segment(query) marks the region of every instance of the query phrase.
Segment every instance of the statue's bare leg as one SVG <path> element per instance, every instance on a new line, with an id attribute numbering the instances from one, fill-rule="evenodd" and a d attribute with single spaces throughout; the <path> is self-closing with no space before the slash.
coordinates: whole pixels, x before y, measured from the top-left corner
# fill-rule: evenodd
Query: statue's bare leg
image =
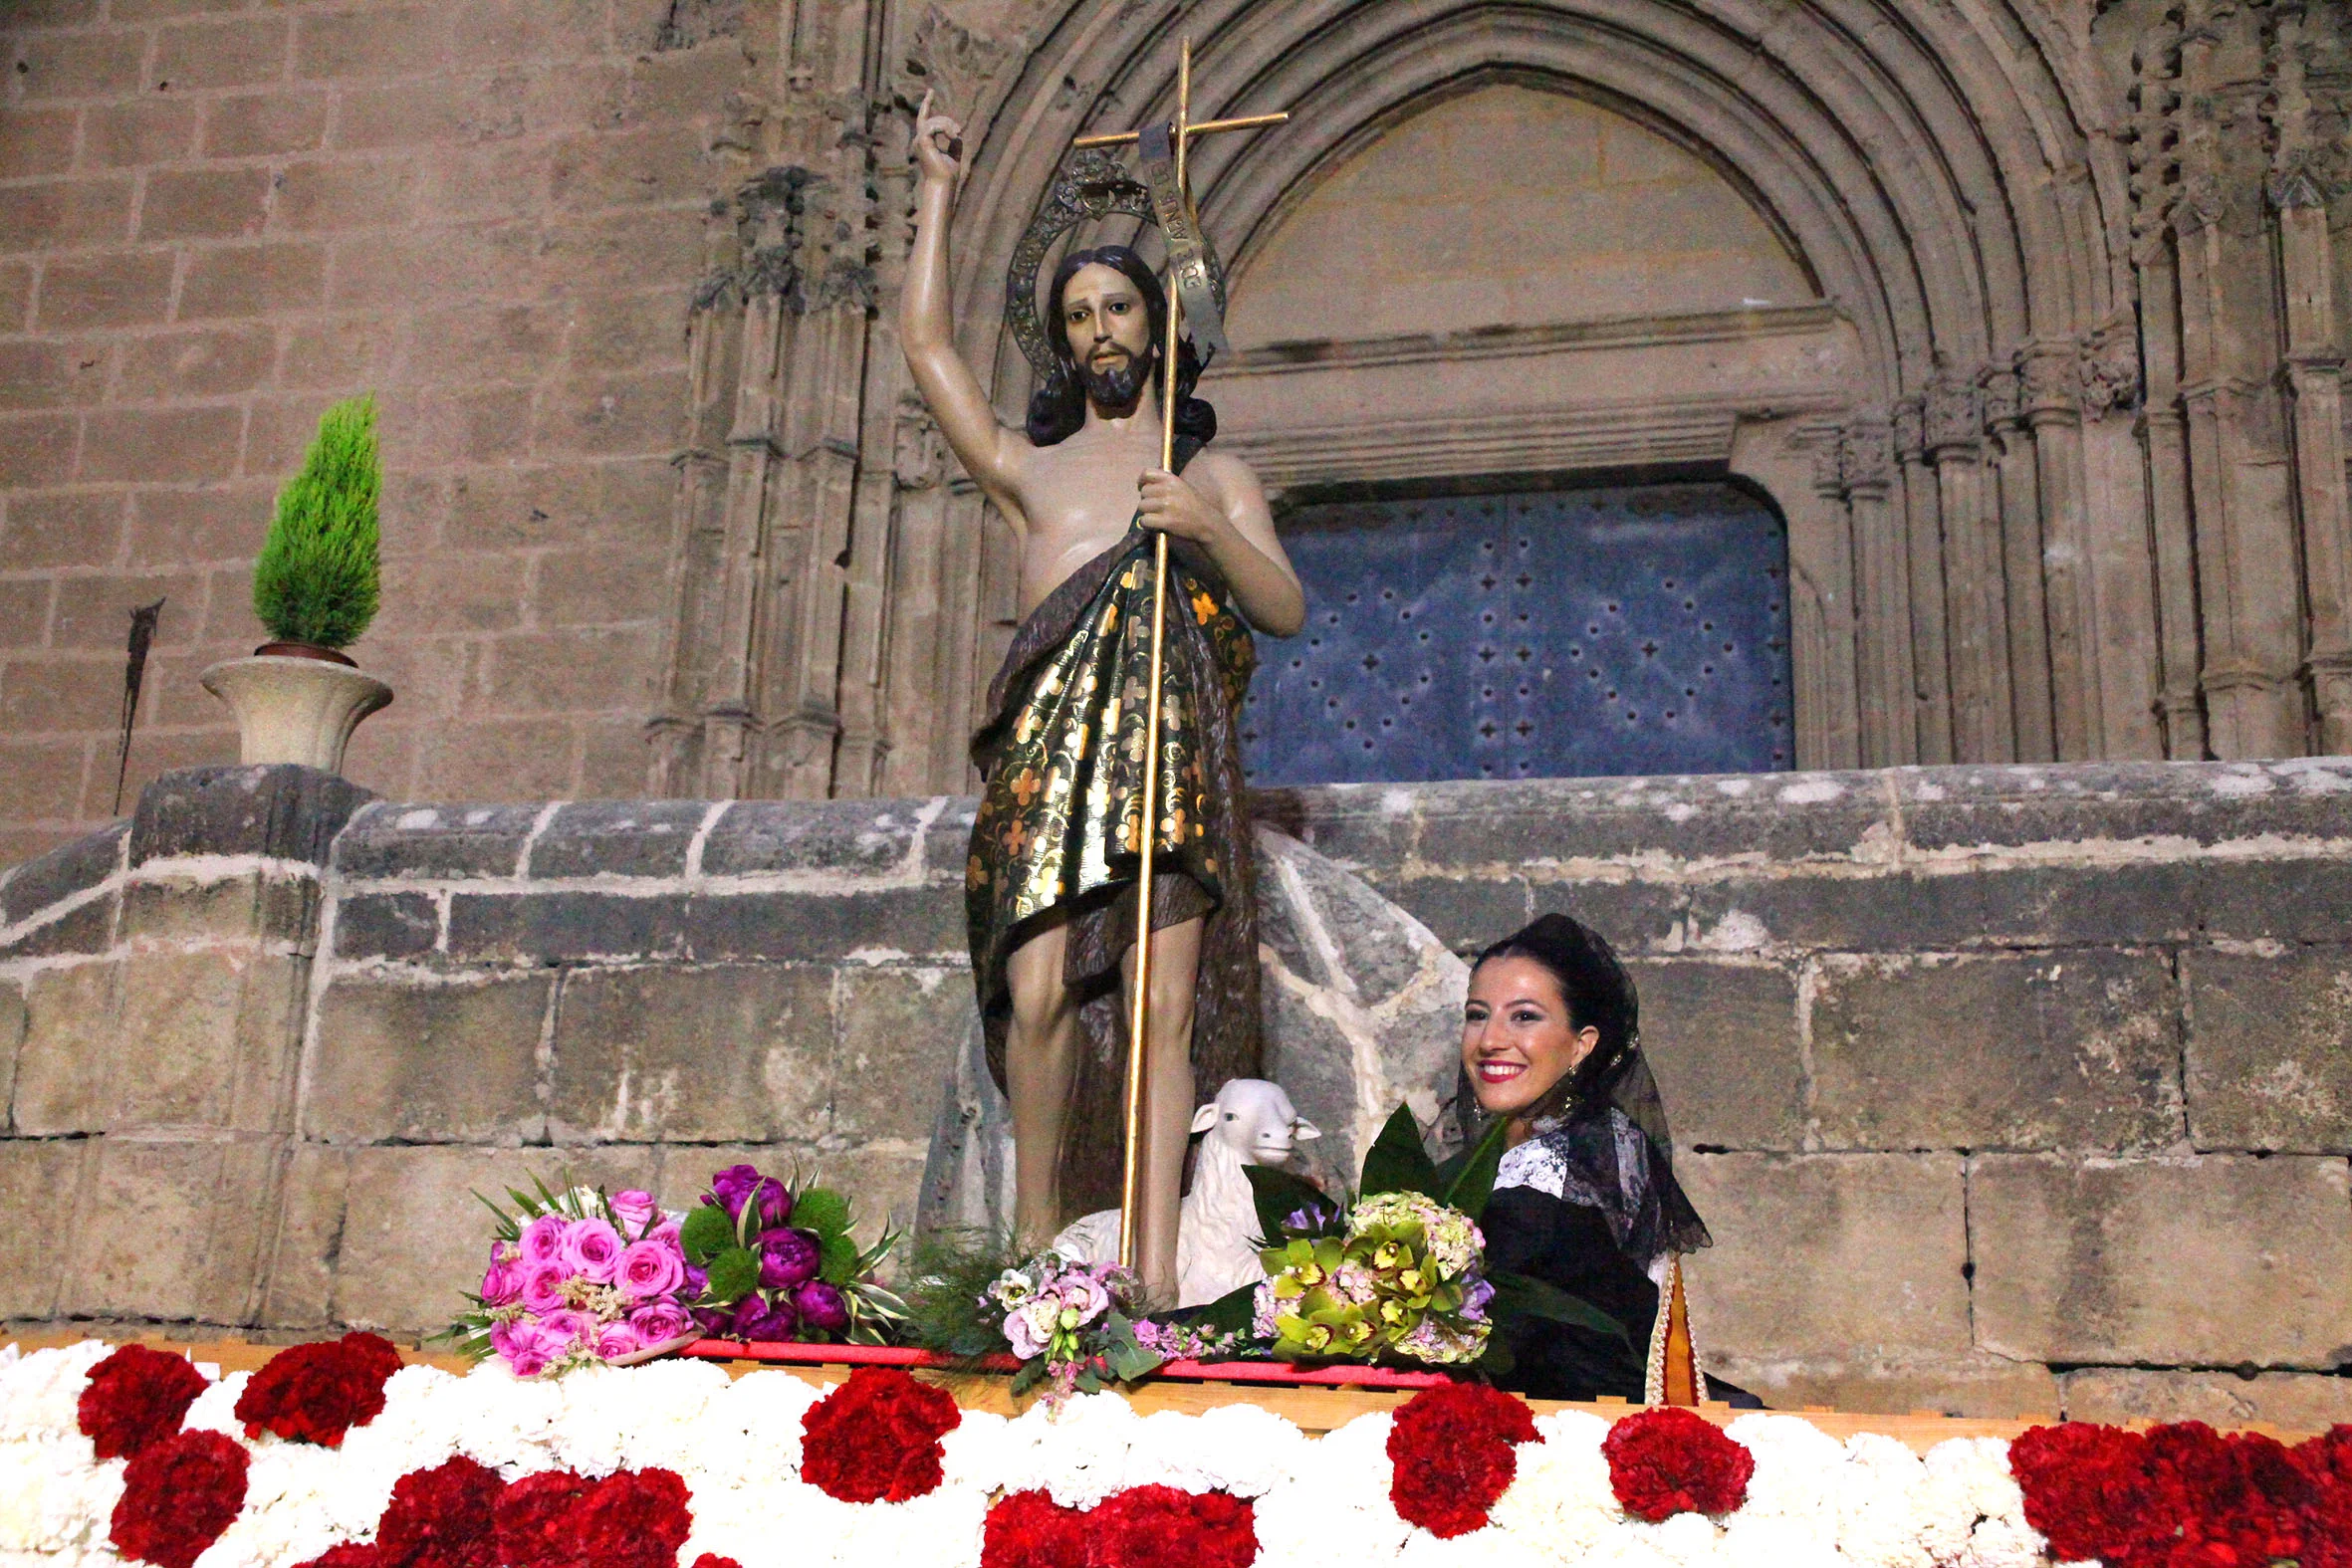
<path id="1" fill-rule="evenodd" d="M 1178 1299 L 1177 1246 L 1183 1164 L 1196 1102 L 1191 1057 L 1199 964 L 1205 919 L 1197 918 L 1152 932 L 1151 988 L 1142 1146 L 1142 1212 L 1137 1222 L 1136 1259 L 1148 1298 L 1158 1305 L 1173 1307 Z M 1135 969 L 1134 949 L 1126 953 L 1122 975 L 1131 1015 Z"/>
<path id="2" fill-rule="evenodd" d="M 1067 927 L 1055 924 L 1010 953 L 1006 964 L 1013 1008 L 1006 1047 L 1006 1076 L 1015 1143 L 1016 1230 L 1019 1246 L 1032 1251 L 1048 1246 L 1062 1225 L 1058 1176 L 1079 1043 L 1077 997 L 1063 982 Z"/>

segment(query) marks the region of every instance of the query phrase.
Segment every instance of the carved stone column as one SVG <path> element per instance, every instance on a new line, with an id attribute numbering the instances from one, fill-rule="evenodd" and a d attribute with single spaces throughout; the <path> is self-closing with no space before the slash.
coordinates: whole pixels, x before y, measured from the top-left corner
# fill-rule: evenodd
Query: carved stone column
<path id="1" fill-rule="evenodd" d="M 892 474 L 896 488 L 892 534 L 889 636 L 886 657 L 887 724 L 892 743 L 882 776 L 882 793 L 908 795 L 961 787 L 961 777 L 948 778 L 939 770 L 934 729 L 951 722 L 949 692 L 969 679 L 951 665 L 951 649 L 943 644 L 943 570 L 946 542 L 947 489 L 943 482 L 946 459 L 942 434 L 915 392 L 902 392 L 897 406 Z"/>
<path id="2" fill-rule="evenodd" d="M 2174 206 L 2182 306 L 2183 395 L 2188 419 L 2201 616 L 2205 632 L 2204 692 L 2211 748 L 2221 758 L 2290 757 L 2306 750 L 2294 497 L 2277 376 L 2278 298 L 2262 188 L 2267 167 L 2261 11 L 2223 0 L 2187 0 L 2180 55 L 2182 96 L 2196 111 L 2181 117 L 2182 197 Z"/>
<path id="3" fill-rule="evenodd" d="M 2077 346 L 2071 339 L 2035 339 L 2019 348 L 2021 412 L 2034 446 L 2042 532 L 2041 564 L 2047 629 L 2053 750 L 2060 761 L 2081 761 L 2098 756 L 2095 738 L 2100 734 L 2096 641 L 2088 634 L 2095 621 L 2088 567 L 2082 488 L 2083 452 L 2077 399 Z"/>
<path id="4" fill-rule="evenodd" d="M 1944 553 L 1937 474 L 1925 448 L 1923 398 L 1917 395 L 1897 400 L 1891 411 L 1891 430 L 1906 528 L 1917 762 L 1930 765 L 1951 763 L 1954 756 L 1949 652 L 1947 642 Z"/>
<path id="5" fill-rule="evenodd" d="M 1839 476 L 1849 509 L 1856 568 L 1857 676 L 1861 761 L 1865 767 L 1900 766 L 1918 761 L 1917 715 L 1915 711 L 1908 548 L 1900 523 L 1889 502 L 1894 476 L 1892 431 L 1884 420 L 1864 419 L 1847 425 L 1839 450 Z"/>
<path id="6" fill-rule="evenodd" d="M 2331 755 L 2352 751 L 2352 506 L 2347 499 L 2342 384 L 2344 353 L 2336 313 L 2336 262 L 2329 211 L 2331 193 L 2345 218 L 2352 218 L 2352 148 L 2344 131 L 2352 107 L 2352 24 L 2339 14 L 2331 27 L 2300 6 L 2281 6 L 2272 48 L 2276 148 L 2268 194 L 2276 214 L 2285 323 L 2285 367 L 2309 609 L 2309 645 L 2304 674 L 2318 722 L 2318 749 Z"/>
<path id="7" fill-rule="evenodd" d="M 2133 259 L 2139 286 L 2138 349 L 2145 379 L 2139 430 L 2144 449 L 2149 522 L 2155 560 L 2159 662 L 2156 704 L 2162 719 L 2164 755 L 2176 760 L 2198 760 L 2207 756 L 2205 719 L 2200 681 L 2202 659 L 2186 416 L 2181 396 L 2182 326 L 2180 280 L 2170 221 L 2179 161 L 2176 121 L 2180 29 L 2172 16 L 2160 16 L 2135 44 L 2131 110 L 2124 126 L 2131 167 Z"/>
<path id="8" fill-rule="evenodd" d="M 2047 762 L 2056 758 L 2053 732 L 2049 642 L 2044 602 L 2042 520 L 2040 510 L 2037 450 L 2022 423 L 2019 374 L 2007 365 L 1990 365 L 1979 376 L 1991 468 L 1989 479 L 1998 486 L 2001 571 L 2005 586 L 2006 653 L 2010 672 L 2015 759 L 2024 762 Z"/>
<path id="9" fill-rule="evenodd" d="M 2013 762 L 2014 738 L 2003 609 L 2005 605 L 1998 506 L 1988 506 L 1981 457 L 1982 415 L 1974 380 L 1942 375 L 1926 390 L 1925 439 L 1935 465 L 1944 530 L 1947 614 L 1950 629 L 1955 761 Z"/>

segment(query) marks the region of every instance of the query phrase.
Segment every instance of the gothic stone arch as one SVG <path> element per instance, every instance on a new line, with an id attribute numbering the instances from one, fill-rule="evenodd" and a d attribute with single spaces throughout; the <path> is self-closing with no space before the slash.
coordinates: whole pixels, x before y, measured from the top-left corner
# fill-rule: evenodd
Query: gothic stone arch
<path id="1" fill-rule="evenodd" d="M 1818 286 L 1818 301 L 1755 322 L 1658 322 L 1453 348 L 1330 342 L 1318 356 L 1235 363 L 1220 385 L 1233 436 L 1278 482 L 1492 469 L 1677 458 L 1717 464 L 1766 487 L 1790 521 L 1798 602 L 1799 761 L 1806 766 L 2203 754 L 2210 708 L 2222 750 L 2304 750 L 2298 692 L 2335 682 L 2352 721 L 2352 593 L 2327 312 L 2280 327 L 2292 363 L 2192 366 L 2214 285 L 2276 317 L 2256 251 L 2285 244 L 2297 278 L 2334 277 L 2329 221 L 2343 201 L 2341 30 L 2282 0 L 2113 0 L 2091 17 L 2034 0 L 1954 9 L 1926 0 L 1199 0 L 1176 11 L 1117 0 L 868 1 L 838 14 L 786 7 L 765 88 L 747 95 L 743 180 L 714 223 L 714 282 L 698 315 L 696 434 L 682 463 L 678 599 L 656 786 L 710 793 L 841 793 L 960 786 L 973 701 L 1011 627 L 1010 548 L 908 394 L 888 323 L 910 196 L 899 147 L 913 97 L 937 86 L 966 119 L 971 168 L 953 234 L 964 346 L 1011 419 L 1027 399 L 1028 367 L 999 328 L 1003 263 L 1072 136 L 1168 112 L 1177 30 L 1196 39 L 1199 112 L 1294 112 L 1278 131 L 1204 142 L 1195 167 L 1207 218 L 1238 262 L 1354 152 L 1432 100 L 1505 79 L 1610 106 L 1703 155 L 1765 216 Z M 1675 343 L 1712 332 L 1739 342 L 1834 340 L 1837 373 L 1637 382 L 1611 405 L 1576 368 L 1631 349 L 1670 369 Z M 1483 352 L 1553 362 L 1558 397 L 1480 410 L 1395 405 L 1412 363 L 1473 366 Z M 1297 388 L 1354 386 L 1391 420 L 1285 424 L 1276 411 Z M 2203 82 L 2231 90 L 2237 139 L 2181 131 L 2183 92 Z M 2296 496 L 2245 465 L 2291 426 Z"/>

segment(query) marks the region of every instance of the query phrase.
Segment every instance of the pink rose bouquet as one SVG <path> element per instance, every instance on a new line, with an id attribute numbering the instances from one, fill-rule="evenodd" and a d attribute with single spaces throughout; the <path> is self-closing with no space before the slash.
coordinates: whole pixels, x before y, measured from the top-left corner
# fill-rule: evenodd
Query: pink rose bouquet
<path id="1" fill-rule="evenodd" d="M 705 1272 L 687 1261 L 678 1216 L 663 1213 L 651 1194 L 632 1190 L 608 1195 L 597 1189 L 575 1187 L 556 1194 L 535 1180 L 533 1193 L 510 1190 L 514 1213 L 489 1205 L 500 1220 L 480 1287 L 449 1333 L 462 1350 L 478 1358 L 497 1354 L 518 1377 L 553 1374 L 590 1363 L 628 1364 L 664 1354 L 700 1337 L 689 1309 L 707 1288 Z"/>

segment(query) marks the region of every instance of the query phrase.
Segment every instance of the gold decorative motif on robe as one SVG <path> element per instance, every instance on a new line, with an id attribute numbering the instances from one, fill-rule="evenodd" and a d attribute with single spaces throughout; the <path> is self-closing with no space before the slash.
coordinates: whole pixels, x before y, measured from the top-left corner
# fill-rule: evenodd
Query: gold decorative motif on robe
<path id="1" fill-rule="evenodd" d="M 1005 964 L 1020 944 L 1058 920 L 1071 923 L 1064 980 L 1086 998 L 1079 1012 L 1084 1040 L 1064 1143 L 1062 1194 L 1070 1214 L 1116 1205 L 1126 1022 L 1118 998 L 1118 966 L 1134 935 L 1133 891 L 1139 866 L 1154 571 L 1154 535 L 1138 527 L 1060 585 L 1021 627 L 990 692 L 991 719 L 974 739 L 973 756 L 987 778 L 968 856 L 967 909 L 972 960 L 992 1072 L 1002 1086 L 1011 1002 Z M 1258 970 L 1254 888 L 1237 720 L 1256 661 L 1253 642 L 1221 581 L 1174 547 L 1165 620 L 1153 910 L 1155 930 L 1206 915 L 1192 1044 L 1198 1095 L 1258 1070 Z"/>

